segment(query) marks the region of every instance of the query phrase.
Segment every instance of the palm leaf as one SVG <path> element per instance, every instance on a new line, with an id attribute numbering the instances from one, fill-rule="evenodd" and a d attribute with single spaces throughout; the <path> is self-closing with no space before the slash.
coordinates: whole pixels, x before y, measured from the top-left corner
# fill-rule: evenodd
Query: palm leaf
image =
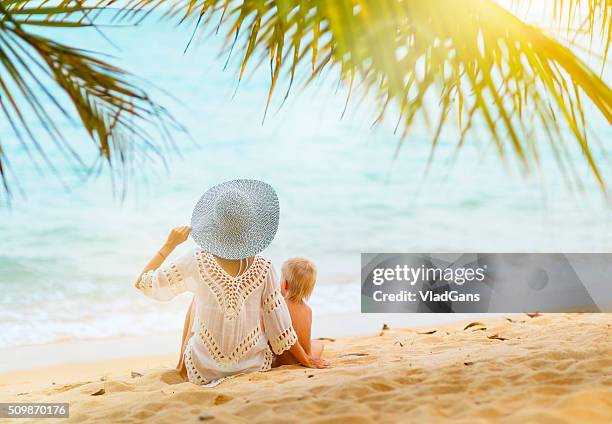
<path id="1" fill-rule="evenodd" d="M 196 21 L 198 26 L 224 28 L 228 49 L 242 51 L 239 63 L 239 78 L 243 77 L 255 57 L 270 64 L 270 87 L 266 108 L 282 74 L 288 75 L 291 82 L 300 66 L 306 63 L 311 68 L 309 82 L 324 72 L 336 72 L 340 79 L 358 87 L 362 93 L 374 93 L 379 103 L 376 123 L 385 117 L 391 104 L 398 107 L 403 141 L 417 118 L 422 117 L 429 123 L 434 116 L 432 151 L 454 111 L 460 126 L 459 149 L 473 129 L 485 126 L 503 159 L 510 152 L 528 170 L 538 165 L 540 148 L 533 134 L 536 128 L 547 137 L 562 170 L 572 168 L 572 160 L 566 153 L 563 135 L 575 140 L 593 174 L 604 191 L 606 186 L 589 141 L 584 109 L 586 100 L 593 104 L 606 121 L 612 124 L 612 92 L 606 82 L 572 51 L 571 42 L 555 38 L 536 26 L 528 24 L 492 0 L 132 0 L 123 1 L 100 0 L 96 5 L 120 7 L 118 17 L 143 19 L 153 10 L 163 10 L 166 17 L 179 19 L 181 23 Z M 603 64 L 609 47 L 612 21 L 612 2 L 608 0 L 554 0 L 550 18 L 576 32 L 587 31 L 591 40 L 595 37 L 604 44 Z M 514 0 L 516 8 L 530 0 Z"/>
<path id="2" fill-rule="evenodd" d="M 479 127 L 486 127 L 501 157 L 505 159 L 510 151 L 527 169 L 538 165 L 540 147 L 534 134 L 534 127 L 545 135 L 562 170 L 574 173 L 574 161 L 567 151 L 566 133 L 576 142 L 593 174 L 604 191 L 606 184 L 592 153 L 584 109 L 587 102 L 593 104 L 606 121 L 612 122 L 612 93 L 607 84 L 574 53 L 576 37 L 583 34 L 602 43 L 602 69 L 606 62 L 612 27 L 612 2 L 608 0 L 551 0 L 547 13 L 559 26 L 555 34 L 519 20 L 520 9 L 537 3 L 530 0 L 512 0 L 508 10 L 491 0 L 123 0 L 94 0 L 93 8 L 85 10 L 83 1 L 36 2 L 37 7 L 82 7 L 84 11 L 62 11 L 70 16 L 80 13 L 80 17 L 70 22 L 86 25 L 94 21 L 100 7 L 118 8 L 117 19 L 145 19 L 158 9 L 169 19 L 225 31 L 228 51 L 239 51 L 239 79 L 247 72 L 254 59 L 269 62 L 271 81 L 265 111 L 283 73 L 288 76 L 290 89 L 298 69 L 310 68 L 309 83 L 324 72 L 337 72 L 339 79 L 348 83 L 350 93 L 374 94 L 379 105 L 374 123 L 384 120 L 392 104 L 400 110 L 398 122 L 404 139 L 419 117 L 431 125 L 431 117 L 437 117 L 432 129 L 432 154 L 452 112 L 456 113 L 460 134 L 456 149 L 462 148 L 469 134 Z M 25 20 L 69 25 L 57 10 L 49 10 L 49 16 L 31 13 Z M 3 3 L 15 10 L 30 10 L 34 2 L 27 0 L 8 0 Z M 102 153 L 107 155 L 109 143 L 101 138 Z M 131 85 L 129 93 L 139 92 Z"/>
<path id="3" fill-rule="evenodd" d="M 529 10 L 537 6 L 545 6 L 545 15 L 550 15 L 557 24 L 556 35 L 574 45 L 577 37 L 586 36 L 590 44 L 597 40 L 601 40 L 603 48 L 602 67 L 606 63 L 612 37 L 612 2 L 608 0 L 554 0 L 546 2 L 535 2 L 531 0 L 514 0 L 513 12 L 521 15 L 521 9 Z"/>
<path id="4" fill-rule="evenodd" d="M 56 88 L 67 97 L 80 121 L 99 153 L 111 167 L 125 164 L 129 150 L 152 145 L 145 126 L 160 125 L 165 140 L 164 127 L 176 125 L 172 118 L 143 91 L 135 85 L 135 79 L 121 70 L 97 58 L 90 53 L 70 47 L 29 31 L 31 26 L 64 27 L 81 27 L 93 25 L 93 15 L 97 9 L 83 6 L 80 1 L 65 1 L 51 5 L 46 2 L 39 2 L 33 5 L 26 1 L 8 0 L 0 3 L 0 110 L 19 141 L 34 161 L 41 157 L 47 169 L 54 170 L 54 165 L 47 157 L 45 148 L 37 135 L 32 132 L 33 122 L 38 121 L 48 136 L 66 156 L 84 166 L 80 157 L 65 140 L 64 134 L 58 123 L 58 119 L 73 119 L 73 113 L 64 106 Z M 5 192 L 10 196 L 8 173 L 10 169 L 6 150 L 0 145 L 0 174 Z"/>

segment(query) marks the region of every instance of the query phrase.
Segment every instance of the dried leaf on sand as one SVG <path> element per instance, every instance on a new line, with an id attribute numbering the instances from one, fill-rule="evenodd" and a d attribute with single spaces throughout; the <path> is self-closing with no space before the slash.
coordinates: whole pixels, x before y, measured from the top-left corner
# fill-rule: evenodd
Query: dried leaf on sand
<path id="1" fill-rule="evenodd" d="M 506 338 L 502 337 L 497 334 L 495 334 L 487 336 L 488 339 L 498 340 L 502 341 L 509 340 Z"/>
<path id="2" fill-rule="evenodd" d="M 464 329 L 465 330 L 469 329 L 470 328 L 478 326 L 481 327 L 485 327 L 485 324 L 481 322 L 471 322 L 465 326 Z"/>

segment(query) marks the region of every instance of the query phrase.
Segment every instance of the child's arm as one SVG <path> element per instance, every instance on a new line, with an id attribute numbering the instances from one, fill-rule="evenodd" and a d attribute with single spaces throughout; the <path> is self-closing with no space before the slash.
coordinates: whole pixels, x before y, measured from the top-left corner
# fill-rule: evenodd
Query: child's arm
<path id="1" fill-rule="evenodd" d="M 306 367 L 311 368 L 326 368 L 330 365 L 328 362 L 320 358 L 311 358 L 304 350 L 297 340 L 291 347 L 289 351 L 296 359 L 300 364 Z"/>

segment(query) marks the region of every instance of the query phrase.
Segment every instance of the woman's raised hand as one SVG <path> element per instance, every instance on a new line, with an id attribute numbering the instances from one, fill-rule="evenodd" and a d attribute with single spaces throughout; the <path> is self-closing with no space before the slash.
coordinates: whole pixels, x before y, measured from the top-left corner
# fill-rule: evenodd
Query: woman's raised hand
<path id="1" fill-rule="evenodd" d="M 171 230 L 169 234 L 167 240 L 165 244 L 173 248 L 186 241 L 191 231 L 191 226 L 179 226 L 181 227 L 176 227 Z"/>
<path id="2" fill-rule="evenodd" d="M 191 226 L 182 226 L 180 227 L 176 227 L 171 230 L 165 243 L 156 253 L 153 257 L 147 264 L 135 283 L 135 287 L 139 289 L 141 288 L 141 279 L 144 274 L 149 271 L 155 270 L 161 266 L 161 265 L 178 245 L 186 241 L 191 231 Z"/>

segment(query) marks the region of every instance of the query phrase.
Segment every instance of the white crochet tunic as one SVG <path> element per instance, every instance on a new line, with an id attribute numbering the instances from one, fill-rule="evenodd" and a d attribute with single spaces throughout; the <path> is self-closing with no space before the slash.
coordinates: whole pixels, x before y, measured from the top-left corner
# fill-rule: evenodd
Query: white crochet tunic
<path id="1" fill-rule="evenodd" d="M 194 293 L 196 311 L 192 329 L 193 335 L 188 342 L 184 356 L 189 380 L 197 385 L 213 385 L 222 379 L 238 374 L 270 370 L 274 353 L 280 354 L 291 347 L 297 340 L 286 304 L 281 294 L 274 270 L 269 260 L 257 255 L 247 271 L 234 278 L 227 274 L 211 254 L 197 249 L 156 270 L 144 273 L 138 285 L 140 290 L 146 295 L 157 300 L 170 300 L 180 293 L 187 291 Z"/>

